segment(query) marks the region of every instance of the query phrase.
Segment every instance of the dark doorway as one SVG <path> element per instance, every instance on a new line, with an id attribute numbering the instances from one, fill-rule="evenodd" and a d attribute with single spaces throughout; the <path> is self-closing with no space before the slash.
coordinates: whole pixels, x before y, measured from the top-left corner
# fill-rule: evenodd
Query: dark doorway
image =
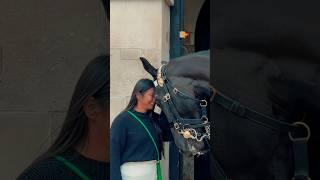
<path id="1" fill-rule="evenodd" d="M 206 0 L 202 6 L 199 15 L 197 19 L 195 31 L 195 52 L 203 50 L 208 50 L 210 47 L 210 0 Z"/>
<path id="2" fill-rule="evenodd" d="M 206 0 L 203 4 L 199 13 L 196 24 L 195 33 L 195 42 L 194 46 L 195 48 L 195 52 L 203 50 L 208 50 L 210 47 L 210 0 Z M 195 165 L 194 169 L 195 173 L 194 180 L 197 180 L 210 179 L 211 176 L 210 171 L 210 156 L 208 152 L 207 154 L 197 157 L 195 157 Z"/>

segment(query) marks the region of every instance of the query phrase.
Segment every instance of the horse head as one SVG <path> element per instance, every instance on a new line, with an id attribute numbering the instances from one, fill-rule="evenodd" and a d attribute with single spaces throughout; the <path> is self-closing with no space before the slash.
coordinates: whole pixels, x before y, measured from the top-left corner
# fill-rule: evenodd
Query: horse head
<path id="1" fill-rule="evenodd" d="M 203 56 L 205 55 L 197 55 L 185 56 L 173 61 L 173 60 L 157 69 L 150 64 L 145 58 L 140 58 L 146 71 L 154 78 L 156 87 L 156 102 L 165 114 L 169 122 L 170 127 L 175 143 L 180 151 L 185 154 L 194 155 L 200 155 L 209 151 L 210 127 L 209 116 L 208 112 L 209 108 L 211 92 L 209 80 L 210 73 L 209 72 L 209 55 Z"/>

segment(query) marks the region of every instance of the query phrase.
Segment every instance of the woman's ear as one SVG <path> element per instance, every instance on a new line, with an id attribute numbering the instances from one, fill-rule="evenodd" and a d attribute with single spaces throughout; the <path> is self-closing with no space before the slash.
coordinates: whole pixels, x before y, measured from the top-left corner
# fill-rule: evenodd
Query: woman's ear
<path id="1" fill-rule="evenodd" d="M 96 119 L 96 118 L 101 110 L 101 108 L 98 103 L 98 102 L 95 98 L 91 97 L 88 97 L 85 101 L 84 105 L 83 106 L 83 110 L 88 118 L 89 119 L 94 119 L 92 120 Z"/>

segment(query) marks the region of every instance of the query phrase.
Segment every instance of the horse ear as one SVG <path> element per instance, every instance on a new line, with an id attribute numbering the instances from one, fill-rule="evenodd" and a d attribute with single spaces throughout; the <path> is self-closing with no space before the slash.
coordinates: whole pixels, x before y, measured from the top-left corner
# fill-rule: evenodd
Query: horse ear
<path id="1" fill-rule="evenodd" d="M 154 79 L 154 81 L 157 77 L 157 69 L 150 64 L 147 59 L 146 59 L 142 57 L 140 57 L 140 59 L 142 63 L 145 70 L 150 74 L 151 74 L 151 75 Z"/>

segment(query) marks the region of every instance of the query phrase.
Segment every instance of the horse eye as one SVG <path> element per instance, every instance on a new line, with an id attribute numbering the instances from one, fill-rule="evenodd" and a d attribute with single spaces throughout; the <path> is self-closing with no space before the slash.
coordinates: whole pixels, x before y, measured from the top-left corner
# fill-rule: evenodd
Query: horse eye
<path id="1" fill-rule="evenodd" d="M 196 98 L 203 99 L 209 98 L 210 96 L 210 92 L 207 88 L 200 86 L 196 86 L 194 89 L 194 93 Z"/>

